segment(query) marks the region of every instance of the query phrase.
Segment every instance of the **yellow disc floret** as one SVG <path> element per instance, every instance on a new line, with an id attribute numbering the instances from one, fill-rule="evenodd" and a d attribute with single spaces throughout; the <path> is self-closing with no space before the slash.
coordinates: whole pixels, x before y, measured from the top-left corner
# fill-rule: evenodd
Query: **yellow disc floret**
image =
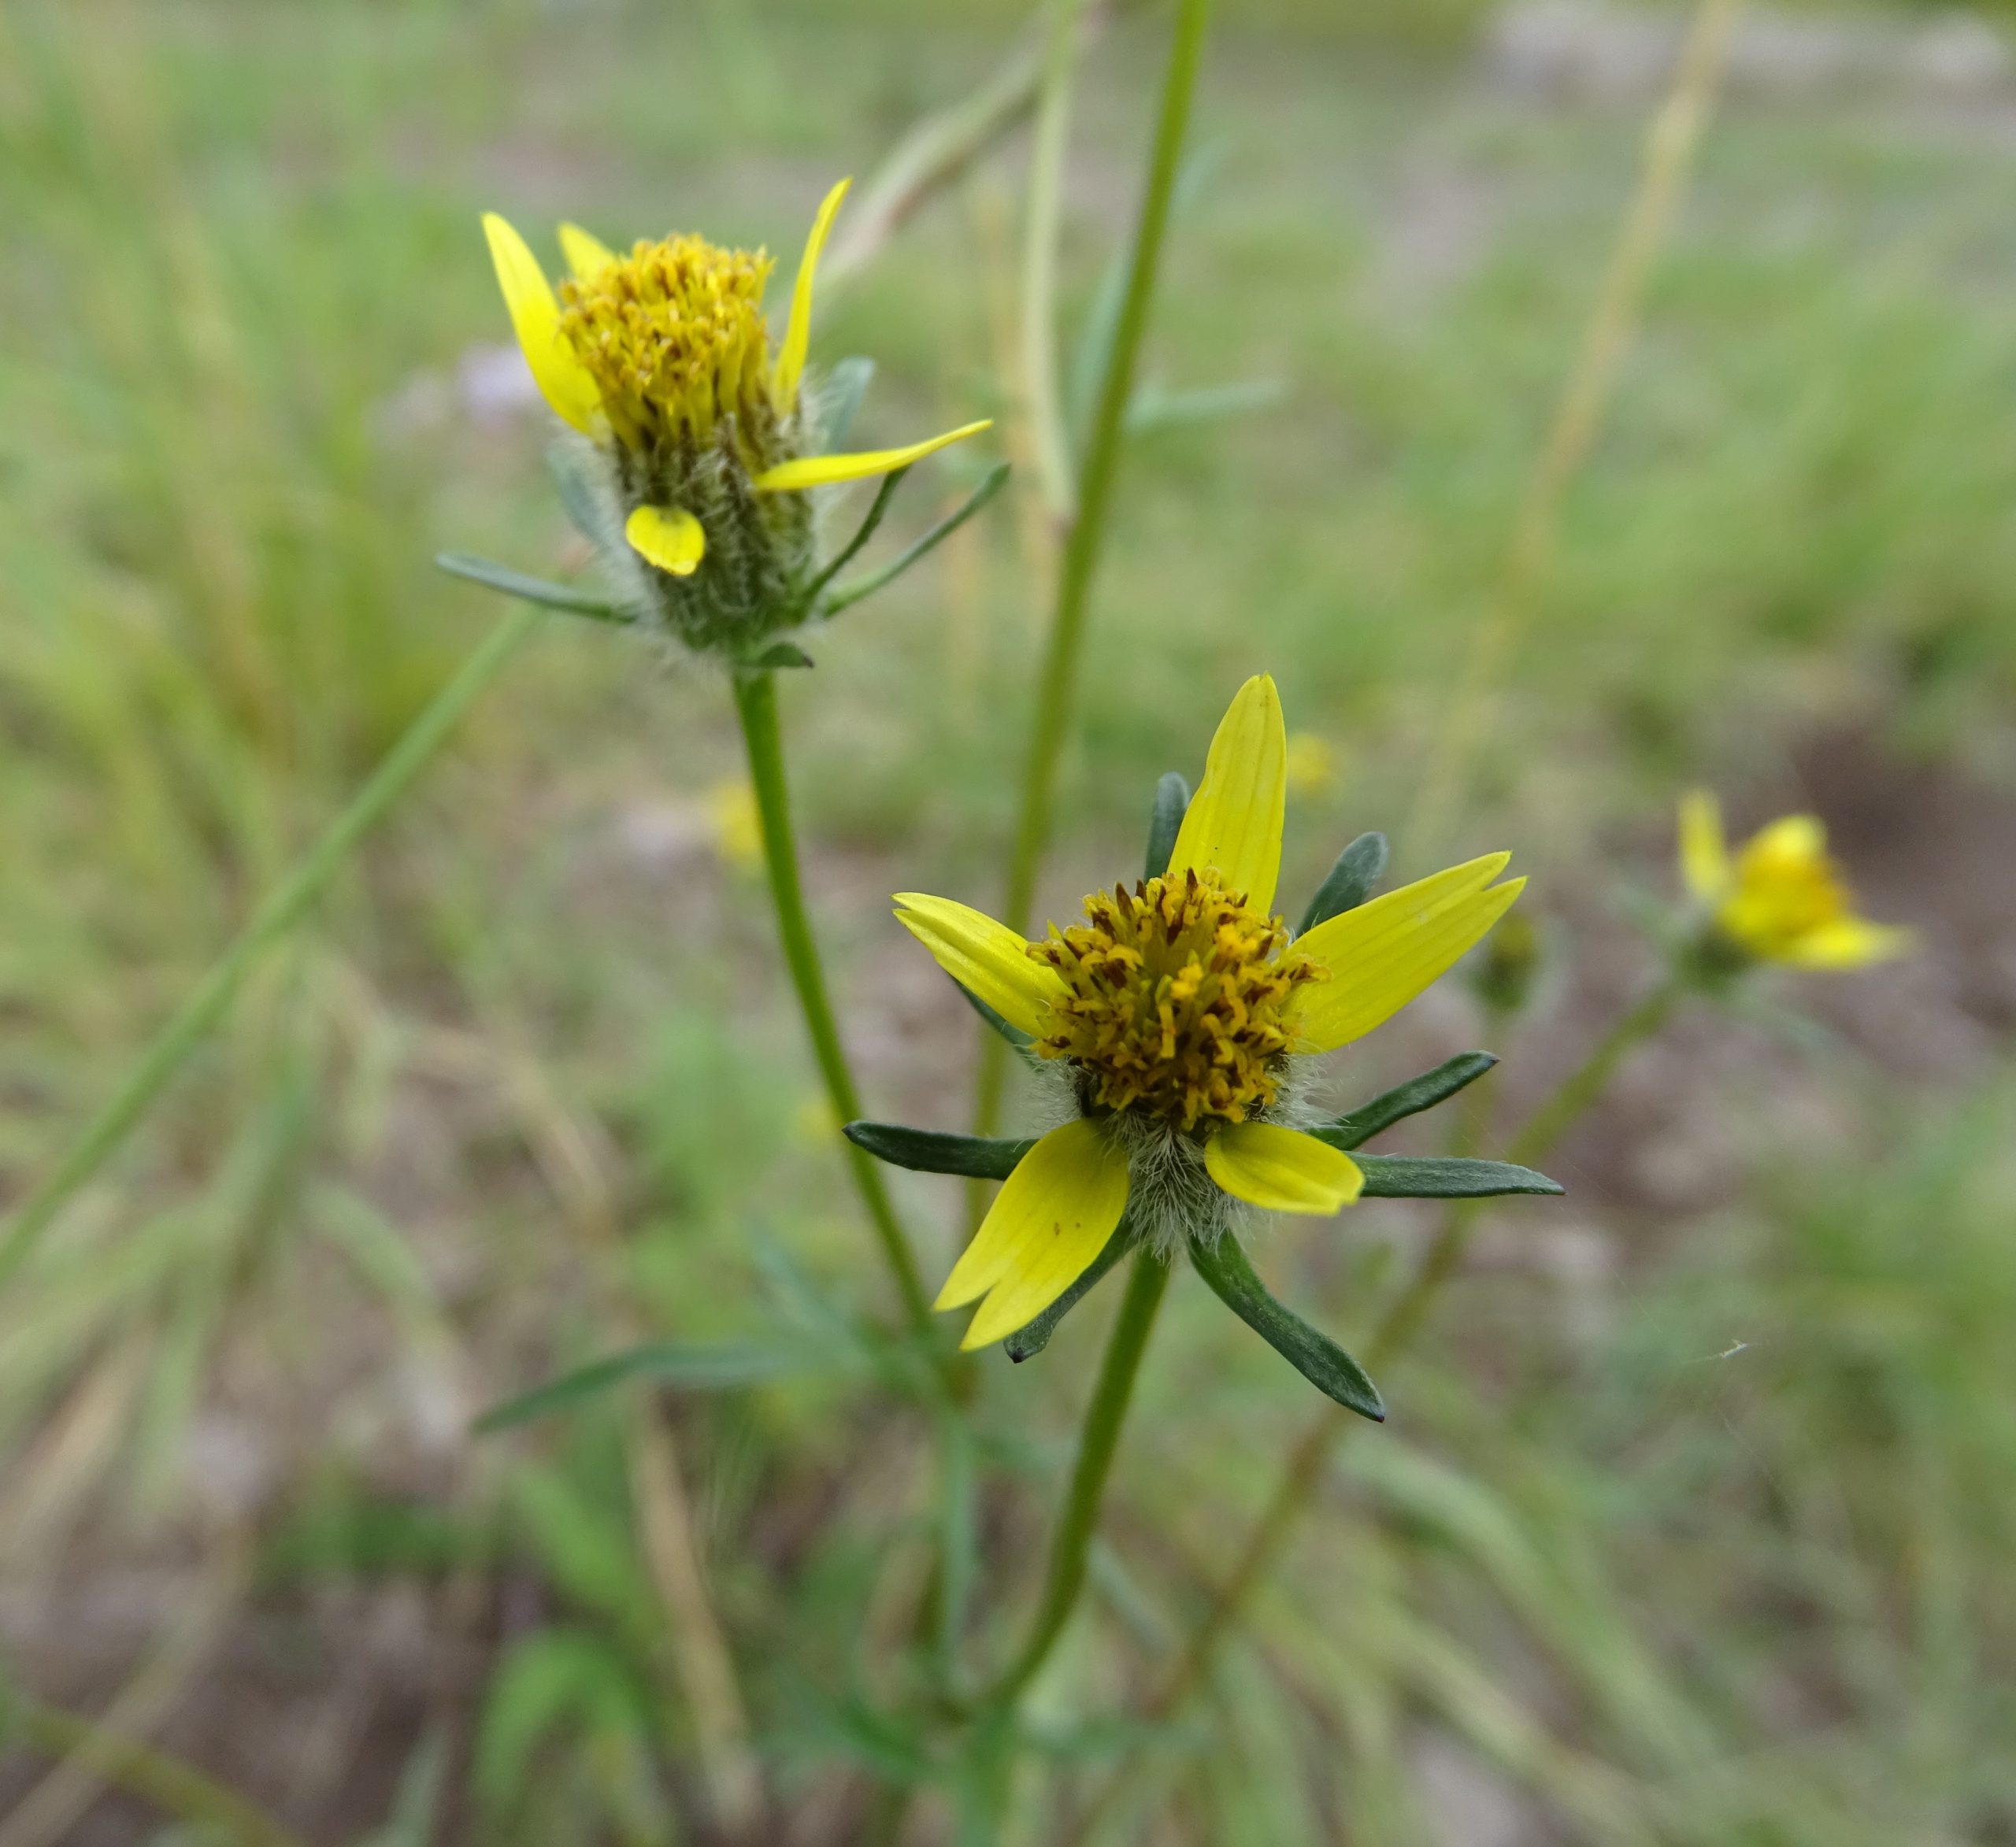
<path id="1" fill-rule="evenodd" d="M 1154 879 L 1086 898 L 1086 923 L 1053 933 L 1028 952 L 1062 975 L 1066 991 L 1049 1001 L 1048 1027 L 1036 1047 L 1044 1057 L 1071 1060 L 1090 1080 L 1088 1101 L 1093 1108 L 1154 1112 L 1188 1132 L 1207 1118 L 1237 1123 L 1277 1100 L 1279 1067 L 1292 1042 L 1287 1002 L 1297 986 L 1325 978 L 1326 970 L 1291 953 L 1286 925 L 1247 905 L 1244 894 L 1225 889 L 1212 870 Z"/>
<path id="2" fill-rule="evenodd" d="M 695 236 L 680 236 L 655 242 L 638 241 L 628 257 L 611 261 L 587 277 L 561 283 L 560 332 L 593 378 L 613 432 L 629 448 L 650 452 L 669 444 L 708 442 L 722 418 L 738 418 L 745 439 L 758 438 L 775 415 L 762 296 L 773 262 L 763 254 L 724 250 Z"/>

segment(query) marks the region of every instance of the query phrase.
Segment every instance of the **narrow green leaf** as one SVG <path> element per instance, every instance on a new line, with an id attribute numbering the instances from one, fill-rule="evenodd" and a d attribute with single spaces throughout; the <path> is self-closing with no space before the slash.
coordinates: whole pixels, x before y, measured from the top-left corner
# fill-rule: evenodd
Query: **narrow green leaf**
<path id="1" fill-rule="evenodd" d="M 1386 1092 L 1332 1122 L 1320 1133 L 1334 1146 L 1349 1152 L 1403 1119 L 1436 1106 L 1495 1067 L 1496 1055 L 1480 1050 L 1457 1055 L 1429 1072 Z"/>
<path id="2" fill-rule="evenodd" d="M 843 1132 L 856 1146 L 885 1162 L 914 1171 L 990 1179 L 1005 1179 L 1034 1144 L 1034 1140 L 986 1138 L 915 1129 L 902 1125 L 858 1120 L 844 1125 Z"/>
<path id="3" fill-rule="evenodd" d="M 477 1434 L 489 1434 L 580 1405 L 632 1379 L 644 1379 L 687 1390 L 719 1390 L 743 1386 L 816 1366 L 829 1357 L 812 1345 L 787 1346 L 750 1342 L 721 1343 L 658 1342 L 639 1346 L 591 1363 L 484 1412 L 472 1427 Z"/>
<path id="4" fill-rule="evenodd" d="M 1260 1281 L 1236 1238 L 1225 1234 L 1208 1248 L 1193 1241 L 1189 1248 L 1193 1265 L 1221 1299 L 1322 1392 L 1339 1404 L 1373 1420 L 1384 1422 L 1385 1410 L 1378 1391 L 1362 1367 L 1344 1349 L 1279 1303 Z"/>
<path id="5" fill-rule="evenodd" d="M 765 1294 L 780 1322 L 794 1333 L 839 1353 L 850 1352 L 863 1359 L 870 1357 L 862 1331 L 843 1303 L 832 1297 L 784 1240 L 763 1219 L 754 1219 L 745 1224 L 741 1233 L 761 1277 Z"/>
<path id="6" fill-rule="evenodd" d="M 435 564 L 446 572 L 528 602 L 625 626 L 635 620 L 631 613 L 601 598 L 521 573 L 509 567 L 470 554 L 445 553 L 436 555 Z"/>
<path id="7" fill-rule="evenodd" d="M 1092 1263 L 1055 1301 L 1026 1326 L 1009 1336 L 1004 1344 L 1009 1358 L 1017 1364 L 1044 1349 L 1063 1318 L 1131 1249 L 1135 1238 L 1132 1227 L 1125 1217 Z"/>
<path id="8" fill-rule="evenodd" d="M 813 659 L 802 648 L 788 642 L 779 642 L 770 646 L 750 664 L 758 669 L 811 668 L 814 664 Z"/>
<path id="9" fill-rule="evenodd" d="M 876 368 L 874 360 L 863 356 L 853 356 L 839 361 L 828 371 L 820 396 L 820 428 L 824 453 L 835 453 L 843 447 Z"/>
<path id="10" fill-rule="evenodd" d="M 1173 427 L 1215 421 L 1269 408 L 1279 404 L 1287 394 L 1285 380 L 1273 378 L 1173 390 L 1149 386 L 1137 391 L 1126 413 L 1125 428 L 1131 435 L 1140 435 Z"/>
<path id="11" fill-rule="evenodd" d="M 1366 1176 L 1362 1197 L 1472 1198 L 1513 1194 L 1559 1195 L 1565 1190 L 1558 1183 L 1530 1168 L 1499 1161 L 1447 1157 L 1420 1158 L 1358 1154 L 1353 1157 Z M 1317 1138 L 1336 1145 L 1330 1131 L 1318 1130 Z"/>
<path id="12" fill-rule="evenodd" d="M 850 539 L 810 581 L 802 593 L 802 608 L 811 609 L 834 577 L 863 550 L 880 526 L 899 486 L 910 471 L 907 466 L 894 469 L 882 477 L 866 513 Z"/>
<path id="13" fill-rule="evenodd" d="M 1388 858 L 1388 845 L 1383 834 L 1370 831 L 1358 837 L 1344 849 L 1310 903 L 1301 924 L 1299 933 L 1305 933 L 1330 918 L 1361 905 L 1371 895 L 1384 871 Z"/>
<path id="14" fill-rule="evenodd" d="M 1158 878 L 1166 872 L 1191 796 L 1186 780 L 1178 772 L 1169 772 L 1160 778 L 1154 796 L 1145 862 L 1145 876 Z"/>
<path id="15" fill-rule="evenodd" d="M 550 1626 L 530 1631 L 512 1642 L 491 1671 L 474 1747 L 469 1781 L 479 1805 L 491 1824 L 522 1803 L 543 1760 L 540 1746 L 556 1737 L 570 1737 L 578 1745 L 597 1747 L 605 1753 L 616 1740 L 640 1744 L 651 1735 L 652 1702 L 636 1679 L 634 1670 L 614 1640 L 578 1630 Z"/>
<path id="16" fill-rule="evenodd" d="M 1010 465 L 1005 462 L 995 465 L 962 505 L 935 524 L 888 564 L 826 596 L 819 613 L 829 617 L 880 590 L 902 574 L 986 505 L 1010 478 Z"/>
<path id="17" fill-rule="evenodd" d="M 1028 1053 L 1036 1042 L 1033 1036 L 1007 1020 L 987 1002 L 962 984 L 955 981 L 954 985 L 982 1020 L 995 1032 L 1017 1050 Z"/>

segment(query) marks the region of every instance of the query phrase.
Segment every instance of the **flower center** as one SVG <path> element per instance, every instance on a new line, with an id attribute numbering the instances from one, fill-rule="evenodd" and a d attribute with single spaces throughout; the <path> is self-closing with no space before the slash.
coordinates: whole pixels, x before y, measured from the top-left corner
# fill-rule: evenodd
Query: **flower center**
<path id="1" fill-rule="evenodd" d="M 1326 970 L 1288 953 L 1289 934 L 1282 920 L 1250 907 L 1243 894 L 1225 890 L 1214 872 L 1190 872 L 1088 897 L 1085 922 L 1030 946 L 1029 954 L 1058 971 L 1067 990 L 1050 1003 L 1051 1029 L 1036 1044 L 1043 1057 L 1070 1059 L 1091 1082 L 1092 1106 L 1158 1113 L 1189 1131 L 1206 1117 L 1236 1123 L 1276 1101 L 1280 1064 L 1294 1036 L 1288 1003 L 1298 985 L 1325 978 Z"/>
<path id="2" fill-rule="evenodd" d="M 745 424 L 771 413 L 767 331 L 761 302 L 773 263 L 764 254 L 723 250 L 696 237 L 681 236 L 654 243 L 639 240 L 631 252 L 587 279 L 562 282 L 561 331 L 595 379 L 615 434 L 632 449 L 650 450 L 669 442 L 705 442 L 722 417 L 737 416 Z"/>

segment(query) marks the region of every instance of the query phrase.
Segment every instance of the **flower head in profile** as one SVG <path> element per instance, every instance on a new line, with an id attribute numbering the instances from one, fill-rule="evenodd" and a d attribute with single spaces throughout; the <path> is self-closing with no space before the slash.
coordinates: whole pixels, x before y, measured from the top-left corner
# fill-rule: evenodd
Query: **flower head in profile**
<path id="1" fill-rule="evenodd" d="M 843 180 L 828 193 L 817 216 L 798 272 L 783 339 L 773 346 L 762 304 L 773 264 L 764 253 L 727 250 L 690 235 L 637 242 L 621 255 L 573 224 L 558 229 L 569 272 L 556 291 L 525 241 L 501 216 L 487 213 L 483 222 L 506 306 L 534 379 L 554 413 L 594 447 L 610 553 L 630 567 L 640 599 L 692 646 L 739 651 L 806 613 L 803 591 L 816 563 L 808 490 L 890 472 L 988 426 L 980 421 L 903 448 L 855 453 L 821 453 L 819 407 L 807 388 L 806 364 L 817 264 L 848 183 Z"/>
<path id="2" fill-rule="evenodd" d="M 1136 1240 L 1163 1252 L 1210 1253 L 1245 1207 L 1326 1216 L 1359 1197 L 1366 1171 L 1305 1107 L 1299 1066 L 1369 1033 L 1435 981 L 1485 934 L 1519 894 L 1524 879 L 1495 883 L 1510 856 L 1486 855 L 1349 909 L 1313 905 L 1311 925 L 1296 935 L 1273 910 L 1282 842 L 1288 754 L 1280 701 L 1272 679 L 1256 677 L 1240 689 L 1216 733 L 1198 794 L 1188 805 L 1160 875 L 1088 897 L 1082 918 L 1033 942 L 979 912 L 942 897 L 900 894 L 897 916 L 953 978 L 1021 1035 L 1055 1080 L 1065 1119 L 1022 1153 L 937 1301 L 945 1310 L 982 1301 L 963 1342 L 969 1349 L 999 1340 L 1032 1322 L 1102 1257 L 1125 1214 Z"/>
<path id="3" fill-rule="evenodd" d="M 1732 857 L 1726 846 L 1718 805 L 1712 794 L 1696 790 L 1684 798 L 1680 809 L 1680 862 L 1686 889 L 1706 913 L 1712 949 L 1738 962 L 1769 961 L 1810 969 L 1851 970 L 1905 953 L 1912 940 L 1909 930 L 1875 924 L 1855 915 L 1853 898 L 1838 865 L 1827 852 L 1824 825 L 1810 814 L 1786 816 L 1766 825 Z"/>

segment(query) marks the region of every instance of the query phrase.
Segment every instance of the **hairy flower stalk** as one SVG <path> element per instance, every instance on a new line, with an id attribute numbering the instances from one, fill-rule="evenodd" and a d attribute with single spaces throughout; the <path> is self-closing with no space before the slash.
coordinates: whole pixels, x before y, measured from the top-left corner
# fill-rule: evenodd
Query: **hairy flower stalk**
<path id="1" fill-rule="evenodd" d="M 747 664 L 768 639 L 812 616 L 819 572 L 810 489 L 892 472 L 988 426 L 981 420 L 899 449 L 842 454 L 821 453 L 821 404 L 807 384 L 806 364 L 817 264 L 848 183 L 843 180 L 825 198 L 807 240 L 783 339 L 773 350 L 762 302 L 774 264 L 764 253 L 726 249 L 689 234 L 638 242 L 621 255 L 573 224 L 558 231 L 569 274 L 556 291 L 517 231 L 494 213 L 483 220 L 504 298 L 528 365 L 546 402 L 585 445 L 587 525 L 627 605 L 695 650 Z"/>

